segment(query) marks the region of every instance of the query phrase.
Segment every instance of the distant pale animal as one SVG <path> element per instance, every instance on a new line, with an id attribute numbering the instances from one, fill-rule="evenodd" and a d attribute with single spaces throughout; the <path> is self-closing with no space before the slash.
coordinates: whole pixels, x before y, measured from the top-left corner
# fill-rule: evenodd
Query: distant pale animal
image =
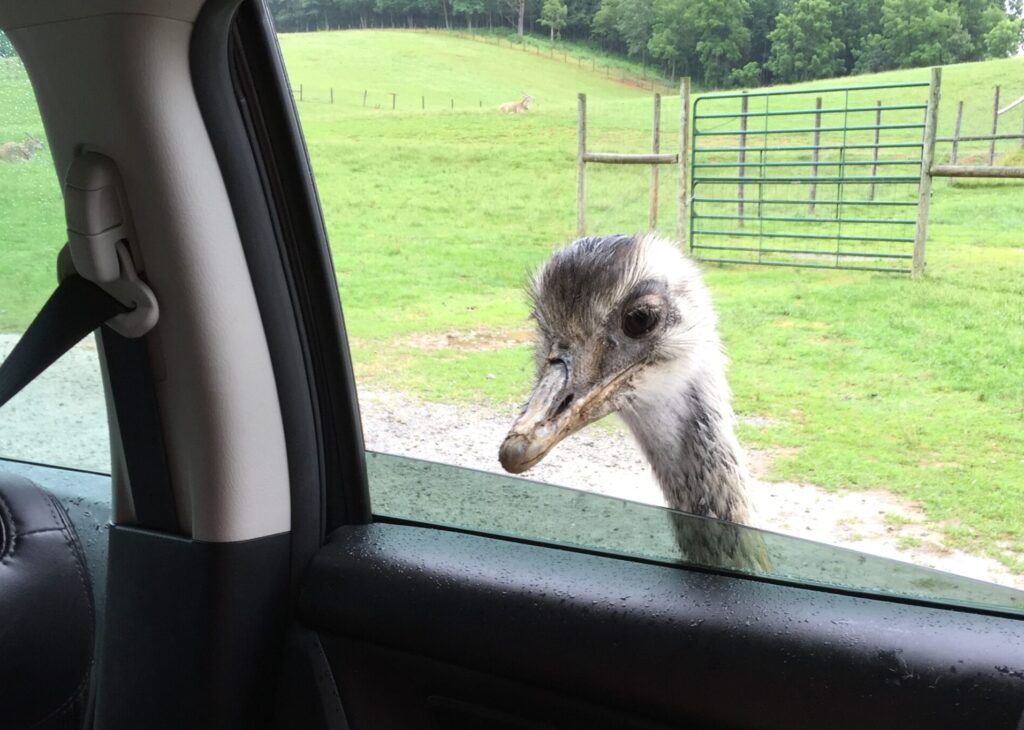
<path id="1" fill-rule="evenodd" d="M 43 146 L 43 142 L 30 134 L 26 133 L 26 138 L 21 142 L 9 142 L 0 144 L 0 161 L 11 162 L 30 161 Z"/>
<path id="2" fill-rule="evenodd" d="M 528 111 L 529 105 L 534 100 L 532 96 L 524 95 L 524 97 L 519 101 L 503 103 L 499 106 L 499 110 L 503 113 L 516 113 Z"/>

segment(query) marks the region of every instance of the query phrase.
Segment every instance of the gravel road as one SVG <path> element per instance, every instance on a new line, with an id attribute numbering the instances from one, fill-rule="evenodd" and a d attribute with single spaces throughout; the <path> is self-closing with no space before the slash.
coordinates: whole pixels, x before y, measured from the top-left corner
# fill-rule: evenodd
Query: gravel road
<path id="1" fill-rule="evenodd" d="M 882 490 L 832 493 L 810 484 L 762 481 L 774 455 L 769 452 L 750 451 L 749 460 L 755 480 L 753 494 L 761 526 L 767 529 L 1024 589 L 1024 576 L 1013 575 L 996 561 L 945 548 L 936 532 L 929 529 L 921 509 Z M 104 472 L 109 471 L 109 446 L 105 408 L 94 343 L 90 338 L 75 348 L 0 411 L 0 456 Z M 399 393 L 361 389 L 360 399 L 367 449 L 501 473 L 496 452 L 514 414 L 477 407 L 426 403 Z M 559 445 L 544 461 L 527 474 L 531 479 L 655 505 L 664 504 L 658 486 L 628 433 L 621 427 L 592 426 Z M 6 356 L 17 337 L 0 334 L 0 356 Z"/>
<path id="2" fill-rule="evenodd" d="M 753 494 L 759 525 L 765 529 L 1024 589 L 1024 576 L 1014 575 L 996 561 L 944 547 L 938 534 L 929 528 L 922 509 L 883 490 L 859 491 L 828 491 L 814 485 L 789 482 L 769 482 L 762 479 L 774 455 L 764 451 L 748 450 L 748 460 L 755 479 Z M 515 414 L 478 407 L 426 403 L 402 394 L 361 389 L 360 399 L 367 449 L 453 464 L 502 474 L 497 457 L 498 448 Z M 624 427 L 617 424 L 615 428 L 589 427 L 558 445 L 547 458 L 524 475 L 531 479 L 654 505 L 664 505 L 664 500 L 646 462 Z"/>

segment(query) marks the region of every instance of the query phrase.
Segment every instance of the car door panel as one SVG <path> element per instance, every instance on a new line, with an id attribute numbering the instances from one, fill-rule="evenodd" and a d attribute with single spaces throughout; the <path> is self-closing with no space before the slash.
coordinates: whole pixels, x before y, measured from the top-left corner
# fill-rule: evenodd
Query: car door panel
<path id="1" fill-rule="evenodd" d="M 679 727 L 1015 728 L 1024 707 L 1024 634 L 1018 619 L 824 591 L 415 526 L 381 523 L 338 529 L 307 571 L 299 605 L 300 620 L 320 633 L 343 699 L 361 694 L 345 684 L 373 684 L 379 705 L 417 705 L 425 717 L 439 708 L 432 696 L 498 713 L 510 713 L 498 688 L 506 681 L 644 721 Z M 403 727 L 420 725 L 380 724 L 355 700 L 352 727 Z M 554 712 L 541 718 L 553 727 L 575 727 L 572 713 Z M 444 684 L 459 671 L 473 673 L 474 682 Z M 387 651 L 415 658 L 385 662 Z M 419 683 L 408 679 L 412 666 L 421 666 Z"/>

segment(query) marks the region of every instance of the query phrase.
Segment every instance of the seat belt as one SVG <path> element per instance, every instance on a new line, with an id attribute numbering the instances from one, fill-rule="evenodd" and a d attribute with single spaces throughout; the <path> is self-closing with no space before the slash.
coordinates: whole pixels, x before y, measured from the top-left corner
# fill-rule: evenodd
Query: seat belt
<path id="1" fill-rule="evenodd" d="M 155 390 L 150 371 L 144 339 L 124 337 L 105 325 L 109 320 L 132 310 L 92 282 L 74 274 L 65 277 L 0 366 L 0 408 L 91 332 L 100 330 L 131 490 L 136 521 L 140 526 L 167 532 L 179 532 L 175 505 L 169 480 L 161 426 L 156 408 Z"/>
<path id="2" fill-rule="evenodd" d="M 65 181 L 65 202 L 69 241 L 57 260 L 59 285 L 0 367 L 0 408 L 89 333 L 99 329 L 137 525 L 174 534 L 181 532 L 170 479 L 154 383 L 144 335 L 153 329 L 160 313 L 153 291 L 139 277 L 127 243 L 133 233 L 119 176 L 112 159 L 87 151 L 73 160 Z"/>
<path id="3" fill-rule="evenodd" d="M 127 307 L 95 284 L 77 275 L 70 275 L 62 281 L 0 367 L 0 408 L 64 354 L 91 332 L 97 329 L 114 316 L 130 311 Z"/>

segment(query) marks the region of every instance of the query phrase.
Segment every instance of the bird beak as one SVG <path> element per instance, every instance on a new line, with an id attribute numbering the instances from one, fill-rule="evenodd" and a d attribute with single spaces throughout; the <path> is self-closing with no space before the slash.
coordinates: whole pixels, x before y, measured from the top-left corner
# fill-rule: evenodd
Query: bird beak
<path id="1" fill-rule="evenodd" d="M 504 469 L 513 474 L 522 473 L 538 463 L 562 440 L 592 422 L 614 411 L 614 396 L 631 371 L 630 369 L 611 378 L 583 387 L 575 383 L 571 367 L 567 362 L 560 360 L 548 364 L 542 372 L 523 411 L 513 424 L 499 450 L 499 459 Z"/>

